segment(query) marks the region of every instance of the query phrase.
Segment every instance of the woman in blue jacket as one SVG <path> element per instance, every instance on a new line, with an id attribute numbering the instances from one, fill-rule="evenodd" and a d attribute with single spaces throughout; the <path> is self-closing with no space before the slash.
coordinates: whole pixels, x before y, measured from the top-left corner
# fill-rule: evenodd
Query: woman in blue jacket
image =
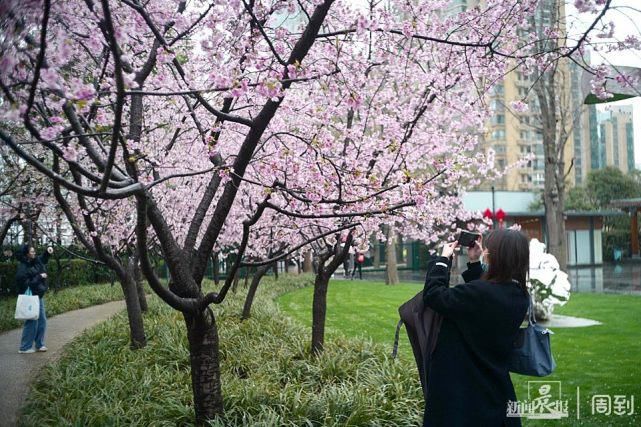
<path id="1" fill-rule="evenodd" d="M 529 296 L 526 286 L 526 278 L 529 267 L 529 244 L 526 236 L 518 230 L 497 230 L 490 233 L 486 239 L 486 250 L 478 240 L 475 247 L 469 249 L 468 270 L 463 273 L 465 284 L 449 287 L 451 258 L 458 249 L 458 242 L 445 245 L 441 255 L 431 266 L 427 276 L 423 295 L 425 304 L 442 315 L 443 319 L 435 348 L 427 370 L 427 392 L 423 426 L 521 426 L 520 418 L 506 418 L 508 401 L 517 401 L 508 370 L 508 361 L 521 324 L 525 317 L 529 302 Z M 481 255 L 485 258 L 487 273 L 481 266 Z"/>
<path id="2" fill-rule="evenodd" d="M 44 340 L 45 340 L 46 326 L 47 321 L 45 312 L 44 295 L 48 288 L 47 281 L 46 264 L 48 263 L 49 255 L 53 253 L 53 248 L 48 247 L 46 252 L 37 258 L 35 248 L 28 246 L 24 246 L 18 259 L 18 268 L 16 276 L 16 282 L 19 294 L 25 294 L 28 288 L 33 295 L 38 295 L 40 303 L 39 319 L 35 320 L 27 320 L 24 325 L 19 353 L 34 353 L 36 350 L 41 352 L 47 351 Z M 33 348 L 35 342 L 35 349 Z"/>

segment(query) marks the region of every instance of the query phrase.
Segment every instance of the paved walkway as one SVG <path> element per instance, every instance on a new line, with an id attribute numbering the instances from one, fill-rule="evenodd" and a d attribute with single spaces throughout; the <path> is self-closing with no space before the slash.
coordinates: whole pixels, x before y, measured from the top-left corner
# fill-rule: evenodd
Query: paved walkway
<path id="1" fill-rule="evenodd" d="M 554 314 L 552 314 L 550 319 L 536 322 L 540 325 L 551 328 L 567 328 L 584 327 L 591 326 L 600 325 L 603 323 L 598 321 L 590 319 L 577 317 Z"/>
<path id="2" fill-rule="evenodd" d="M 18 350 L 22 329 L 17 329 L 0 334 L 0 427 L 16 425 L 17 416 L 21 407 L 25 401 L 29 390 L 29 384 L 35 377 L 38 370 L 46 364 L 53 362 L 62 354 L 64 346 L 87 329 L 105 320 L 124 309 L 124 301 L 117 301 L 61 314 L 47 319 L 46 345 L 49 351 L 43 353 L 23 354 L 18 354 Z"/>

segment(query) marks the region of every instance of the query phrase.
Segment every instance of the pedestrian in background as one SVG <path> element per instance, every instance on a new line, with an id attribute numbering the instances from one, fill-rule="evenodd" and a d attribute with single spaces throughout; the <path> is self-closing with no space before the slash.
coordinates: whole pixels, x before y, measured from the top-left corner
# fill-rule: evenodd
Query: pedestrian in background
<path id="1" fill-rule="evenodd" d="M 34 353 L 36 350 L 42 352 L 48 351 L 45 345 L 46 325 L 47 323 L 44 300 L 44 296 L 48 288 L 46 266 L 50 256 L 53 252 L 53 248 L 49 246 L 43 254 L 37 257 L 35 248 L 26 244 L 18 256 L 18 267 L 16 277 L 16 284 L 19 294 L 25 294 L 29 289 L 32 295 L 39 296 L 39 316 L 37 320 L 26 320 L 23 329 L 19 353 Z M 35 350 L 33 347 L 35 342 Z"/>
<path id="2" fill-rule="evenodd" d="M 354 265 L 351 276 L 351 279 L 353 279 L 357 269 L 359 274 L 359 279 L 362 280 L 362 267 L 365 261 L 365 257 L 363 253 L 359 251 L 357 251 L 354 255 Z"/>

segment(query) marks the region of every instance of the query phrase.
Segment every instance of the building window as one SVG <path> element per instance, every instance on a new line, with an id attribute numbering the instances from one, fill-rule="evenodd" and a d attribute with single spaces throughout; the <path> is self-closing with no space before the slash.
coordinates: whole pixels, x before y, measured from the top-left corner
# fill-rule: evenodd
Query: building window
<path id="1" fill-rule="evenodd" d="M 626 131 L 626 142 L 628 169 L 629 171 L 633 170 L 635 165 L 634 160 L 634 138 L 633 125 L 630 121 L 630 123 L 626 123 L 625 127 Z"/>
<path id="2" fill-rule="evenodd" d="M 532 149 L 530 145 L 520 145 L 520 153 L 522 154 L 531 153 Z"/>
<path id="3" fill-rule="evenodd" d="M 500 129 L 492 132 L 492 139 L 497 140 L 505 140 L 505 131 L 504 129 Z"/>
<path id="4" fill-rule="evenodd" d="M 613 141 L 612 140 L 613 146 L 613 159 L 615 167 L 621 168 L 619 156 L 619 143 L 618 126 L 618 122 L 616 117 L 612 117 L 612 129 L 613 133 L 612 137 Z"/>

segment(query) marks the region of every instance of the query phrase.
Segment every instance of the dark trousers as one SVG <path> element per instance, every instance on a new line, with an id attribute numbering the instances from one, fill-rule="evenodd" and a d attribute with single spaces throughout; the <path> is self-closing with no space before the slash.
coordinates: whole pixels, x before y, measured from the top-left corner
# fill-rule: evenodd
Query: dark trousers
<path id="1" fill-rule="evenodd" d="M 362 279 L 362 264 L 357 262 L 356 262 L 352 271 L 351 277 L 353 278 L 357 269 L 358 269 L 359 275 L 359 279 L 363 280 Z"/>

